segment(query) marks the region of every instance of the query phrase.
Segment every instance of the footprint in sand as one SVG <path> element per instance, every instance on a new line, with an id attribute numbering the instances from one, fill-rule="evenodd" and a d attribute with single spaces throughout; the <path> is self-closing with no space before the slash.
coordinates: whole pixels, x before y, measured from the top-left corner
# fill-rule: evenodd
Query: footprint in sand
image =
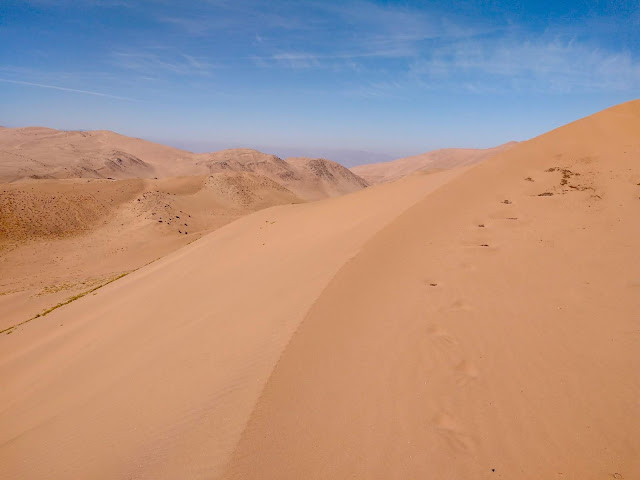
<path id="1" fill-rule="evenodd" d="M 459 267 L 464 270 L 470 272 L 478 270 L 478 268 L 474 261 L 464 261 L 460 262 Z"/>
<path id="2" fill-rule="evenodd" d="M 464 360 L 455 366 L 456 376 L 456 384 L 461 387 L 463 387 L 471 383 L 477 379 L 479 375 L 478 369 L 474 363 L 468 360 Z"/>
<path id="3" fill-rule="evenodd" d="M 440 412 L 434 417 L 433 421 L 435 428 L 444 443 L 448 448 L 457 452 L 461 452 L 472 453 L 475 449 L 475 442 L 471 436 L 461 430 L 454 417 L 444 412 Z"/>
<path id="4" fill-rule="evenodd" d="M 458 349 L 458 341 L 444 329 L 436 325 L 432 325 L 427 328 L 427 339 L 430 351 L 437 352 L 435 358 L 439 358 L 441 362 L 444 361 L 446 365 L 450 365 L 454 363 L 459 356 Z"/>
<path id="5" fill-rule="evenodd" d="M 472 308 L 470 304 L 461 299 L 457 299 L 451 303 L 450 308 L 452 310 L 461 310 L 468 311 L 472 310 Z"/>
<path id="6" fill-rule="evenodd" d="M 449 334 L 446 330 L 437 325 L 432 325 L 427 328 L 427 333 L 439 343 L 450 346 L 456 346 L 457 342 L 454 337 Z"/>

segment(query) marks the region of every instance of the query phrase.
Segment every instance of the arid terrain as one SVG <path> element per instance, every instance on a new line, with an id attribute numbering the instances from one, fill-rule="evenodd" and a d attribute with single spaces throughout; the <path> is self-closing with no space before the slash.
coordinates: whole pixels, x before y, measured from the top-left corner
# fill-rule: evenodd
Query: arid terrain
<path id="1" fill-rule="evenodd" d="M 0 283 L 0 330 L 29 319 L 63 302 L 143 266 L 246 214 L 275 205 L 297 203 L 331 197 L 365 188 L 367 183 L 337 163 L 325 159 L 293 158 L 285 160 L 253 150 L 236 149 L 207 154 L 196 154 L 109 132 L 65 132 L 42 128 L 0 129 L 0 265 L 3 273 Z"/>
<path id="2" fill-rule="evenodd" d="M 61 132 L 44 128 L 0 129 L 0 379 L 0 479 L 90 478 L 95 479 L 391 479 L 636 479 L 640 471 L 640 99 L 607 109 L 535 138 L 486 150 L 448 150 L 350 170 L 326 159 L 283 159 L 249 149 L 195 154 L 107 132 Z"/>
<path id="3" fill-rule="evenodd" d="M 375 184 L 393 181 L 418 172 L 432 172 L 440 170 L 468 166 L 480 162 L 514 146 L 518 142 L 511 142 L 497 147 L 485 149 L 470 149 L 454 148 L 435 150 L 419 155 L 397 159 L 389 162 L 383 162 L 356 166 L 350 170 L 371 184 Z"/>

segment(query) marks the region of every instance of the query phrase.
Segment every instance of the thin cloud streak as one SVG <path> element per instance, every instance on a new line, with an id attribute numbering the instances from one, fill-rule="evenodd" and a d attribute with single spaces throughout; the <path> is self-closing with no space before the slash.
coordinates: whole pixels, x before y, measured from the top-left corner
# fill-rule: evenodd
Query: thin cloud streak
<path id="1" fill-rule="evenodd" d="M 608 52 L 573 41 L 561 42 L 555 40 L 534 42 L 528 41 L 501 41 L 458 43 L 432 51 L 429 56 L 419 59 L 410 67 L 409 77 L 432 89 L 444 83 L 454 87 L 471 86 L 470 90 L 480 92 L 508 88 L 512 90 L 541 91 L 560 93 L 619 90 L 624 91 L 635 87 L 640 81 L 640 64 L 626 52 Z"/>
<path id="2" fill-rule="evenodd" d="M 193 56 L 179 52 L 173 53 L 165 52 L 162 56 L 152 53 L 144 51 L 117 51 L 110 54 L 112 64 L 123 69 L 143 72 L 149 75 L 154 75 L 161 76 L 169 73 L 182 76 L 194 76 L 207 77 L 212 76 L 212 71 L 216 66 Z"/>
<path id="3" fill-rule="evenodd" d="M 23 81 L 6 79 L 0 78 L 0 82 L 3 82 L 21 85 L 30 86 L 49 89 L 71 92 L 116 99 L 120 100 L 137 102 L 138 100 L 132 98 L 113 95 L 96 92 L 57 86 L 29 82 Z"/>

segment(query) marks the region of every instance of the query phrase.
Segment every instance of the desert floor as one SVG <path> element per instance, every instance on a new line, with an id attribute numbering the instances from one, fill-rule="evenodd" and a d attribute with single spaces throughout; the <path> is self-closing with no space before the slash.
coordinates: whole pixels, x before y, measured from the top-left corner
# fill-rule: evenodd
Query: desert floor
<path id="1" fill-rule="evenodd" d="M 283 191 L 281 205 L 250 212 L 188 244 L 184 235 L 167 235 L 167 249 L 147 252 L 149 263 L 63 307 L 0 334 L 0 478 L 165 478 L 276 479 L 377 478 L 631 479 L 640 477 L 640 141 L 640 100 L 618 106 L 514 146 L 474 166 L 415 175 L 334 198 L 301 204 Z M 105 244 L 91 253 L 78 245 L 77 269 L 115 248 L 131 222 L 122 221 L 122 230 L 91 234 Z M 8 282 L 29 278 L 13 265 Z M 132 184 L 132 203 L 143 190 Z M 123 270 L 117 261 L 106 278 Z"/>

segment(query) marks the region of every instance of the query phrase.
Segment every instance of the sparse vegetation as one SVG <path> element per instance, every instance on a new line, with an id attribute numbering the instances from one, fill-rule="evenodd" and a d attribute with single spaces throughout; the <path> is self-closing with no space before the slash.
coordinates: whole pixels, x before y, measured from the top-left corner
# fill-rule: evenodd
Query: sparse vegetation
<path id="1" fill-rule="evenodd" d="M 5 333 L 9 334 L 18 327 L 38 318 L 43 317 L 47 315 L 57 309 L 68 304 L 93 292 L 117 280 L 122 278 L 132 272 L 125 272 L 105 282 L 86 291 L 82 292 L 67 299 L 67 300 L 47 309 L 24 321 L 9 327 L 0 331 L 0 333 Z"/>

